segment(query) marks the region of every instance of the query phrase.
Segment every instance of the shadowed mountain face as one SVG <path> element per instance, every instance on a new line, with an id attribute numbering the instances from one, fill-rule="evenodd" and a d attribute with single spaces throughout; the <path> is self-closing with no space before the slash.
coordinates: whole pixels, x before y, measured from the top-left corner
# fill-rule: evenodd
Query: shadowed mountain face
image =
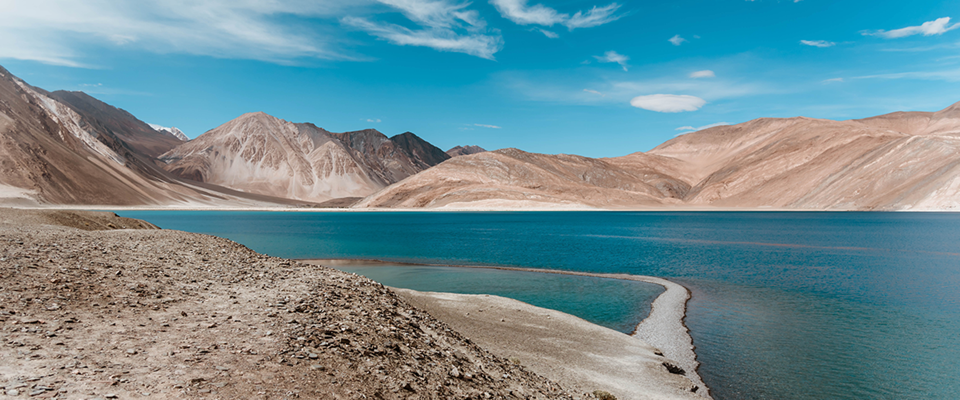
<path id="1" fill-rule="evenodd" d="M 285 199 L 258 197 L 234 192 L 226 188 L 182 182 L 159 167 L 152 155 L 181 142 L 174 137 L 156 131 L 122 110 L 117 109 L 79 92 L 49 92 L 32 87 L 0 67 L 0 202 L 15 204 L 73 204 L 104 205 L 195 204 L 242 205 L 293 204 Z"/>
<path id="2" fill-rule="evenodd" d="M 804 118 L 760 119 L 737 125 L 717 127 L 677 137 L 648 152 L 607 159 L 593 159 L 572 156 L 531 154 L 510 149 L 459 157 L 403 181 L 363 200 L 357 207 L 533 207 L 554 204 L 608 208 L 682 206 L 848 210 L 960 209 L 960 103 L 939 112 L 895 113 L 861 120 L 837 121 Z"/>
<path id="3" fill-rule="evenodd" d="M 333 198 L 366 196 L 384 187 L 437 164 L 449 158 L 445 153 L 409 132 L 389 138 L 374 129 L 342 133 L 331 133 L 312 124 L 296 124 L 259 112 L 245 114 L 165 153 L 160 158 L 167 170 L 183 178 L 219 185 L 251 193 L 311 201 L 323 201 Z"/>
<path id="4" fill-rule="evenodd" d="M 101 135 L 110 136 L 112 140 L 126 144 L 129 149 L 138 154 L 146 156 L 153 159 L 183 142 L 171 133 L 164 131 L 157 131 L 124 110 L 116 108 L 100 101 L 82 92 L 56 91 L 47 95 L 67 105 L 82 117 L 85 130 L 97 132 Z"/>
<path id="5" fill-rule="evenodd" d="M 139 158 L 153 148 L 163 147 L 164 139 L 147 126 L 150 135 L 137 143 L 150 145 L 143 147 L 122 142 L 121 137 L 138 138 L 137 133 L 127 132 L 120 134 L 110 128 L 125 125 L 136 128 L 140 122 L 125 113 L 111 107 L 97 108 L 102 104 L 91 98 L 74 94 L 68 97 L 85 105 L 80 111 L 23 82 L 0 66 L 0 185 L 24 189 L 30 196 L 40 201 L 59 204 L 149 204 L 171 200 L 183 195 L 172 188 L 176 185 L 156 180 L 164 173 L 155 167 L 151 170 L 152 160 Z"/>
<path id="6" fill-rule="evenodd" d="M 466 146 L 457 146 L 446 151 L 446 153 L 451 157 L 455 157 L 459 156 L 475 154 L 488 151 L 478 146 L 472 145 Z"/>

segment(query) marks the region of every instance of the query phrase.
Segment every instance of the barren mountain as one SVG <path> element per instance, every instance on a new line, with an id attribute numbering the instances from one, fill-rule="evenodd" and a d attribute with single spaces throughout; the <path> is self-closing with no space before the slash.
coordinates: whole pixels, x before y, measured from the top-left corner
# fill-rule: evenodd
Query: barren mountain
<path id="1" fill-rule="evenodd" d="M 356 207 L 514 207 L 583 206 L 607 208 L 659 207 L 663 206 L 855 210 L 952 209 L 960 208 L 960 103 L 939 112 L 900 112 L 861 120 L 839 121 L 806 118 L 758 119 L 737 125 L 716 127 L 677 137 L 648 152 L 607 159 L 594 159 L 573 156 L 532 154 L 510 149 L 458 157 L 385 189 L 361 201 Z"/>
<path id="2" fill-rule="evenodd" d="M 156 124 L 148 124 L 150 127 L 159 132 L 168 134 L 172 135 L 177 138 L 181 141 L 189 141 L 189 138 L 179 129 L 175 127 L 167 127 Z"/>
<path id="3" fill-rule="evenodd" d="M 466 146 L 457 146 L 450 149 L 445 152 L 451 157 L 454 157 L 466 155 L 475 154 L 488 151 L 479 146 L 473 145 Z"/>
<path id="4" fill-rule="evenodd" d="M 165 153 L 160 158 L 167 170 L 183 178 L 219 185 L 251 193 L 311 201 L 322 201 L 334 198 L 366 196 L 384 187 L 439 163 L 450 157 L 445 153 L 409 132 L 389 138 L 374 130 L 339 133 L 329 132 L 312 124 L 296 124 L 260 112 L 245 114 Z"/>
<path id="5" fill-rule="evenodd" d="M 524 152 L 516 149 L 504 149 L 495 151 L 456 157 L 387 188 L 363 200 L 356 207 L 388 207 L 409 208 L 430 207 L 555 207 L 624 207 L 640 205 L 651 206 L 678 201 L 691 188 L 687 183 L 661 172 L 665 165 L 673 165 L 674 160 L 638 153 L 618 159 L 594 159 L 572 155 L 547 155 Z"/>
<path id="6" fill-rule="evenodd" d="M 729 207 L 768 207 L 798 209 L 870 210 L 931 209 L 956 209 L 960 201 L 960 106 L 954 105 L 938 113 L 895 113 L 861 120 L 837 121 L 804 118 L 760 119 L 733 126 L 716 127 L 678 137 L 652 150 L 648 153 L 684 161 L 681 176 L 690 176 L 695 184 L 685 198 L 685 203 Z"/>
<path id="7" fill-rule="evenodd" d="M 26 204 L 46 203 L 59 204 L 129 205 L 185 203 L 224 204 L 262 204 L 288 201 L 282 199 L 252 198 L 246 195 L 216 188 L 184 184 L 158 167 L 152 156 L 180 142 L 176 138 L 155 131 L 129 114 L 78 92 L 48 92 L 32 87 L 0 67 L 0 202 Z"/>

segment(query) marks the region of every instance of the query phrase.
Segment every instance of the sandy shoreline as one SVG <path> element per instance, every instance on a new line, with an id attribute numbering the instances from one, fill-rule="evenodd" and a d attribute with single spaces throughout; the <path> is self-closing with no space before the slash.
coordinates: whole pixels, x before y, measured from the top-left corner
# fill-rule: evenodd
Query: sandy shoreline
<path id="1" fill-rule="evenodd" d="M 453 325 L 457 318 L 439 319 L 415 305 L 416 300 L 363 277 L 328 268 L 259 254 L 234 242 L 213 236 L 158 229 L 145 222 L 106 212 L 0 209 L 0 344 L 0 393 L 17 396 L 72 398 L 108 397 L 133 398 L 288 398 L 480 398 L 579 399 L 594 398 L 593 388 L 554 381 L 533 370 L 533 366 L 508 360 L 464 335 Z M 649 368 L 639 392 L 619 398 L 697 398 L 690 381 L 659 364 L 664 358 L 638 339 L 576 319 L 571 325 L 598 332 L 612 331 L 619 339 L 598 342 L 609 344 L 628 339 Z M 554 315 L 554 322 L 567 319 L 553 310 L 542 310 L 534 313 Z M 614 359 L 599 353 L 595 361 L 604 366 Z M 534 319 L 524 319 L 523 323 L 502 325 L 520 329 Z M 616 391 L 616 380 L 600 380 Z M 615 357 L 621 347 L 612 346 Z M 576 335 L 589 340 L 593 335 Z"/>
<path id="2" fill-rule="evenodd" d="M 686 378 L 699 388 L 698 393 L 709 398 L 709 390 L 697 372 L 699 365 L 696 359 L 693 342 L 688 330 L 684 323 L 686 304 L 690 297 L 689 291 L 681 285 L 663 278 L 648 276 L 624 274 L 608 274 L 528 268 L 492 266 L 471 266 L 443 265 L 461 268 L 479 268 L 594 277 L 636 281 L 651 283 L 664 287 L 665 291 L 653 301 L 649 316 L 639 323 L 632 335 L 662 352 L 662 354 L 684 370 Z M 338 260 L 301 260 L 305 262 L 329 265 L 335 265 Z M 428 304 L 419 304 L 429 309 L 440 306 L 436 300 Z M 417 291 L 404 290 L 400 293 L 405 293 L 409 296 Z M 468 296 L 454 294 L 438 293 L 436 295 Z M 585 324 L 594 325 L 584 321 Z"/>
<path id="3" fill-rule="evenodd" d="M 72 210 L 95 211 L 251 211 L 274 212 L 347 212 L 368 213 L 391 212 L 407 213 L 426 212 L 474 212 L 478 213 L 493 212 L 802 212 L 833 212 L 837 213 L 858 212 L 872 212 L 883 213 L 887 212 L 928 213 L 959 213 L 959 209 L 879 210 L 825 210 L 760 207 L 748 208 L 697 206 L 678 206 L 627 208 L 609 208 L 551 207 L 535 208 L 498 207 L 486 208 L 464 207 L 434 208 L 323 208 L 272 206 L 211 206 L 191 204 L 179 205 L 152 205 L 134 206 L 88 205 L 29 205 L 0 201 L 0 207 L 6 207 L 25 210 Z"/>

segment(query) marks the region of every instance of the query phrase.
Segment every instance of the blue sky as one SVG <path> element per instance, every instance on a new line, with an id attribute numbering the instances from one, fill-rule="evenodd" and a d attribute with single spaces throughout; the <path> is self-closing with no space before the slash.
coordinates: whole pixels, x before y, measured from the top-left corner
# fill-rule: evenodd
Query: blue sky
<path id="1" fill-rule="evenodd" d="M 734 124 L 761 117 L 859 118 L 895 111 L 936 111 L 960 100 L 960 1 L 682 0 L 656 2 L 591 0 L 540 1 L 536 0 L 361 0 L 293 1 L 211 0 L 199 5 L 187 0 L 134 1 L 104 0 L 0 0 L 0 64 L 31 84 L 50 90 L 83 90 L 148 122 L 179 128 L 192 138 L 246 112 L 262 111 L 293 122 L 312 122 L 333 132 L 374 128 L 388 135 L 412 131 L 443 149 L 473 143 L 489 149 L 517 147 L 528 151 L 606 157 L 647 150 L 685 131 L 723 123 Z"/>

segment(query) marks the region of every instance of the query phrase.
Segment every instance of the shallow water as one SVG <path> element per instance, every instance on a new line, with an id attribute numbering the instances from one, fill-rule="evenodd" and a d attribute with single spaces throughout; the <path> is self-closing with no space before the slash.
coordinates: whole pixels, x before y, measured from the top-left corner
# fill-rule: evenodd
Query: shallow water
<path id="1" fill-rule="evenodd" d="M 960 394 L 960 214 L 923 213 L 621 212 L 453 213 L 334 213 L 164 212 L 118 212 L 123 216 L 145 219 L 162 227 L 226 236 L 261 252 L 282 257 L 376 259 L 429 264 L 499 265 L 660 276 L 682 283 L 693 292 L 686 321 L 697 349 L 701 375 L 718 399 L 761 398 L 779 399 L 824 398 L 953 399 Z M 419 289 L 467 287 L 459 273 L 423 273 L 424 278 L 436 281 Z M 572 295 L 556 303 L 580 303 L 572 314 L 599 321 L 591 313 L 598 296 Z M 546 298 L 555 290 L 534 280 L 520 292 L 532 299 Z M 636 324 L 637 313 L 620 312 L 621 326 Z M 635 300 L 624 301 L 623 308 L 634 307 Z M 381 282 L 399 287 L 384 276 Z M 610 295 L 627 298 L 627 292 Z"/>
<path id="2" fill-rule="evenodd" d="M 492 269 L 390 264 L 356 261 L 347 263 L 323 264 L 337 269 L 362 275 L 379 282 L 389 282 L 390 286 L 423 291 L 446 292 L 468 294 L 488 294 L 510 298 L 540 307 L 556 310 L 580 317 L 590 322 L 629 334 L 633 332 L 638 322 L 649 316 L 650 306 L 655 298 L 664 291 L 661 286 L 649 283 L 623 280 Z"/>

